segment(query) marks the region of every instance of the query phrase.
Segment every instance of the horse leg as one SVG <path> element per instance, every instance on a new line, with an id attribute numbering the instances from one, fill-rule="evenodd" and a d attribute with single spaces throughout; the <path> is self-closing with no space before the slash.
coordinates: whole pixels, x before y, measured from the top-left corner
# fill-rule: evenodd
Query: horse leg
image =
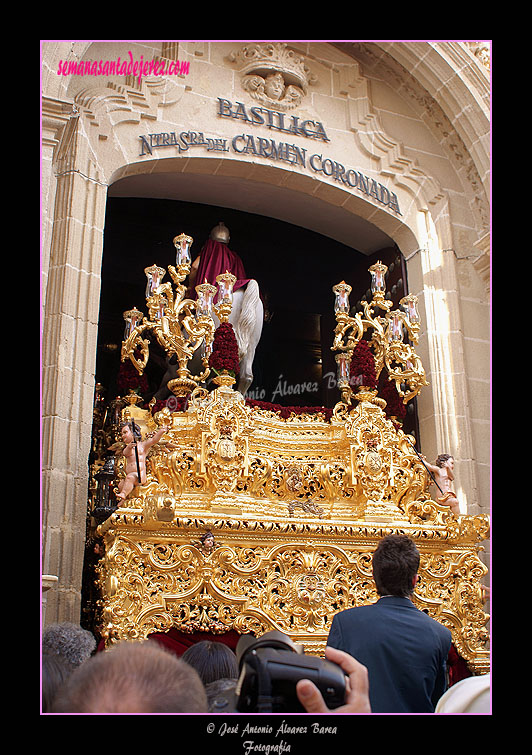
<path id="1" fill-rule="evenodd" d="M 249 335 L 247 349 L 240 362 L 240 370 L 238 386 L 238 390 L 244 397 L 253 380 L 253 362 L 256 349 L 262 333 L 264 312 L 262 302 L 259 298 L 255 305 L 255 315 L 253 328 Z"/>
<path id="2" fill-rule="evenodd" d="M 244 397 L 253 380 L 252 365 L 252 359 L 251 361 L 251 365 L 248 355 L 246 355 L 240 364 L 239 379 L 237 389 Z"/>

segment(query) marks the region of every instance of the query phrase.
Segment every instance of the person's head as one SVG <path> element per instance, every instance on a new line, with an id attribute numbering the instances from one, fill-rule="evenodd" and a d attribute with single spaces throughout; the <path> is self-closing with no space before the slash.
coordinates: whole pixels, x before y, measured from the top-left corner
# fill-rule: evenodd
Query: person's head
<path id="1" fill-rule="evenodd" d="M 42 711 L 45 713 L 50 711 L 54 699 L 58 691 L 69 676 L 73 671 L 75 667 L 63 657 L 57 654 L 45 653 L 42 658 Z"/>
<path id="2" fill-rule="evenodd" d="M 490 673 L 478 676 L 474 676 L 461 680 L 454 684 L 440 697 L 435 710 L 436 713 L 451 714 L 469 713 L 470 714 L 487 714 L 491 712 L 491 700 Z"/>
<path id="3" fill-rule="evenodd" d="M 449 454 L 440 454 L 435 461 L 435 465 L 441 468 L 447 466 L 452 469 L 454 465 L 454 457 Z"/>
<path id="4" fill-rule="evenodd" d="M 140 440 L 141 434 L 140 427 L 134 422 L 123 422 L 120 427 L 121 435 L 123 442 L 127 443 L 131 443 L 135 441 Z"/>
<path id="5" fill-rule="evenodd" d="M 56 696 L 51 713 L 205 713 L 208 709 L 205 689 L 196 671 L 172 653 L 150 640 L 142 641 L 123 641 L 94 656 L 73 672 Z"/>
<path id="6" fill-rule="evenodd" d="M 96 640 L 92 633 L 78 625 L 69 622 L 50 624 L 44 629 L 42 637 L 42 648 L 43 654 L 54 654 L 62 656 L 74 667 L 78 666 L 92 655 L 96 647 Z"/>
<path id="7" fill-rule="evenodd" d="M 419 552 L 414 542 L 405 535 L 389 535 L 382 539 L 374 553 L 372 561 L 373 569 L 373 575 L 379 595 L 392 595 L 400 597 L 410 597 L 414 591 L 420 560 Z"/>
<path id="8" fill-rule="evenodd" d="M 188 648 L 181 657 L 186 662 L 194 668 L 195 668 L 204 684 L 207 684 L 221 678 L 238 678 L 238 665 L 235 653 L 226 645 L 220 642 L 204 641 L 200 641 Z"/>

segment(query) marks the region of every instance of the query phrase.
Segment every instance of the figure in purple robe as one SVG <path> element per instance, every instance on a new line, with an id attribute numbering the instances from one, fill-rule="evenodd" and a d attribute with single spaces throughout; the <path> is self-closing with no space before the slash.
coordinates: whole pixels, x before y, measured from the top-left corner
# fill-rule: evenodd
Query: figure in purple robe
<path id="1" fill-rule="evenodd" d="M 227 272 L 232 273 L 237 279 L 233 287 L 233 292 L 246 286 L 250 280 L 246 275 L 243 263 L 239 256 L 228 247 L 230 236 L 229 231 L 222 221 L 220 223 L 211 230 L 210 237 L 204 245 L 199 256 L 193 262 L 189 276 L 189 298 L 195 299 L 197 295 L 195 290 L 195 286 L 206 282 L 216 286 L 216 277 L 220 274 Z"/>

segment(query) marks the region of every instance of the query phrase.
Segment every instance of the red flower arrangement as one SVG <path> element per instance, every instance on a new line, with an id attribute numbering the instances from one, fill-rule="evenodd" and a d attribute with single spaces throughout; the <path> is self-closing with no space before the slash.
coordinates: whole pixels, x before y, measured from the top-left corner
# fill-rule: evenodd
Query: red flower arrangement
<path id="1" fill-rule="evenodd" d="M 215 332 L 213 342 L 213 350 L 209 359 L 209 367 L 218 374 L 224 371 L 226 371 L 236 377 L 239 371 L 239 363 L 238 348 L 232 324 L 228 322 L 220 324 Z"/>
<path id="2" fill-rule="evenodd" d="M 117 378 L 117 388 L 119 395 L 126 395 L 129 391 L 133 391 L 141 395 L 147 393 L 149 389 L 148 381 L 145 375 L 140 375 L 131 361 L 127 358 L 127 362 L 121 363 Z M 137 353 L 135 356 L 139 356 Z"/>
<path id="3" fill-rule="evenodd" d="M 358 386 L 364 386 L 368 388 L 373 389 L 377 387 L 376 373 L 375 368 L 375 361 L 367 340 L 361 339 L 353 351 L 350 367 L 350 385 L 352 389 Z"/>
<path id="4" fill-rule="evenodd" d="M 400 420 L 404 419 L 406 412 L 406 407 L 402 399 L 397 390 L 396 384 L 388 378 L 387 374 L 383 371 L 380 376 L 379 383 L 378 395 L 387 402 L 384 411 L 386 416 L 389 418 L 393 416 Z"/>

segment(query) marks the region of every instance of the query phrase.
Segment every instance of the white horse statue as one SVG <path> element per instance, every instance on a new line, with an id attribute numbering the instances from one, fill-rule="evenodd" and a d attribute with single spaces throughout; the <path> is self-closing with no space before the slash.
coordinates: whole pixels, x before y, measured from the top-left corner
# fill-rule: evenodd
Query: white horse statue
<path id="1" fill-rule="evenodd" d="M 219 245 L 217 251 L 224 257 L 223 262 L 219 262 L 222 272 L 225 272 L 225 264 L 229 261 L 235 267 L 228 272 L 234 272 L 239 280 L 246 279 L 248 283 L 234 291 L 232 309 L 228 320 L 233 326 L 238 347 L 239 357 L 239 375 L 237 389 L 244 396 L 253 381 L 252 367 L 256 348 L 261 337 L 264 318 L 264 310 L 256 280 L 246 278 L 240 258 L 226 246 L 229 240 L 229 231 L 222 222 L 211 231 L 210 240 Z M 167 361 L 167 369 L 159 389 L 153 397 L 157 400 L 163 400 L 171 394 L 166 384 L 177 375 L 177 366 Z M 202 355 L 199 348 L 187 366 L 192 375 L 200 374 L 203 370 L 200 363 Z M 192 287 L 197 277 L 201 278 L 201 271 L 198 276 L 198 269 L 200 262 L 200 256 L 195 261 L 191 270 L 190 283 Z M 219 319 L 213 314 L 214 326 L 219 327 Z"/>
<path id="2" fill-rule="evenodd" d="M 245 396 L 253 380 L 253 362 L 256 349 L 262 333 L 264 314 L 263 304 L 260 297 L 258 282 L 251 278 L 246 286 L 234 292 L 232 309 L 228 320 L 233 326 L 238 347 L 239 357 L 239 376 L 237 390 Z M 214 317 L 216 327 L 219 323 L 215 315 Z"/>

